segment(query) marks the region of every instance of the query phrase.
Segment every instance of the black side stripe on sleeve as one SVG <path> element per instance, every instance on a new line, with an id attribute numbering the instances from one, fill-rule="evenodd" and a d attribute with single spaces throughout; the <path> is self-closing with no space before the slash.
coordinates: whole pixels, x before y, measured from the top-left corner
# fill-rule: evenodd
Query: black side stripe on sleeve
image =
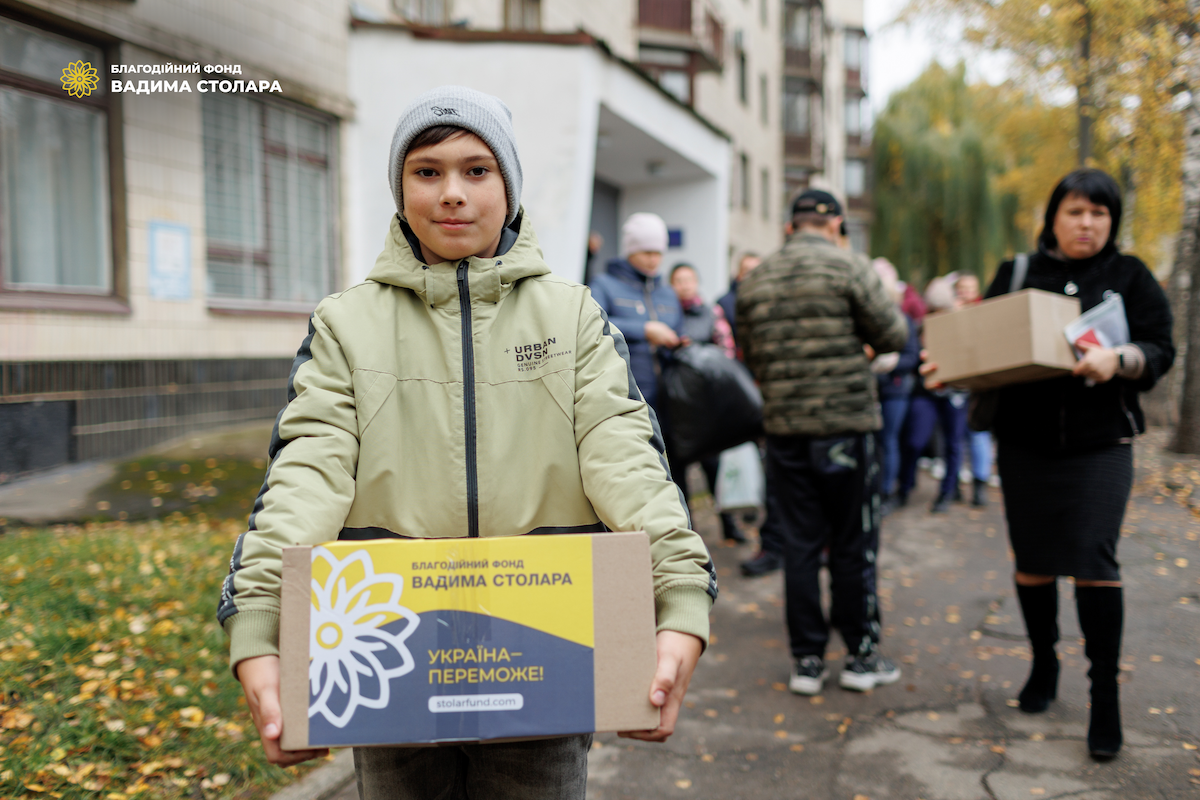
<path id="1" fill-rule="evenodd" d="M 711 558 L 704 564 L 704 568 L 708 574 L 709 580 L 706 592 L 711 598 L 715 602 L 718 596 L 718 586 L 717 575 Z"/>
<path id="2" fill-rule="evenodd" d="M 628 380 L 628 395 L 631 400 L 643 402 L 648 413 L 652 428 L 651 444 L 658 453 L 660 462 L 666 474 L 667 479 L 671 480 L 670 466 L 667 460 L 663 435 L 655 411 L 644 399 L 638 388 L 632 369 L 627 342 L 620 330 L 611 326 L 606 312 L 597 303 L 603 322 L 602 334 L 611 338 L 617 352 L 626 363 Z M 686 518 L 688 527 L 692 527 L 690 512 L 682 490 L 677 488 L 680 504 Z"/>
<path id="3" fill-rule="evenodd" d="M 277 415 L 271 437 L 268 453 L 270 461 L 265 474 L 263 483 L 256 498 L 248 521 L 247 532 L 257 530 L 255 523 L 257 514 L 263 509 L 265 495 L 268 489 L 270 472 L 276 458 L 283 449 L 291 440 L 282 440 L 280 433 L 280 423 L 287 406 L 296 398 L 295 379 L 300 367 L 312 359 L 311 344 L 315 331 L 315 326 L 310 316 L 307 335 L 301 344 L 293 361 L 287 384 L 287 402 Z M 237 571 L 241 569 L 243 542 L 246 532 L 237 539 L 230 565 L 230 571 L 223 584 L 217 615 L 220 624 L 238 611 L 234 601 L 236 590 L 234 579 Z"/>

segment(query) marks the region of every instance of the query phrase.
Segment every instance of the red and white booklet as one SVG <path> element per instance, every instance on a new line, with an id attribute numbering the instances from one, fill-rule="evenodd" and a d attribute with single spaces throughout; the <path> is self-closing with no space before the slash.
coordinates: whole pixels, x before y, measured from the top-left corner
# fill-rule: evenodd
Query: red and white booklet
<path id="1" fill-rule="evenodd" d="M 1083 358 L 1083 351 L 1080 347 L 1080 342 L 1089 342 L 1108 348 L 1112 348 L 1130 342 L 1129 328 L 1122 297 L 1117 293 L 1112 293 L 1102 302 L 1084 313 L 1065 327 L 1066 338 L 1072 345 L 1077 358 Z"/>

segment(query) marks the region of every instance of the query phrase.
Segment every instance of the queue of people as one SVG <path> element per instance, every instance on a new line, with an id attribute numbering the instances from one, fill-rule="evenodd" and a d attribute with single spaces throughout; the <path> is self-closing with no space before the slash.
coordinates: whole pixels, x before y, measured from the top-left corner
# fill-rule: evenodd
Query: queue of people
<path id="1" fill-rule="evenodd" d="M 1072 375 L 1006 387 L 994 393 L 994 420 L 968 426 L 969 393 L 942 385 L 920 346 L 925 315 L 973 306 L 984 299 L 978 276 L 966 273 L 935 278 L 921 291 L 899 280 L 895 268 L 883 258 L 871 262 L 845 248 L 842 206 L 829 193 L 809 189 L 795 200 L 784 247 L 763 259 L 746 254 L 728 291 L 713 307 L 701 302 L 694 267 L 678 264 L 669 276 L 677 303 L 651 304 L 666 288 L 647 263 L 632 247 L 592 289 L 616 324 L 634 327 L 629 346 L 644 349 L 646 381 L 656 380 L 674 349 L 694 341 L 716 342 L 753 371 L 763 395 L 766 489 L 758 552 L 741 566 L 747 578 L 784 570 L 787 626 L 793 665 L 788 688 L 801 695 L 819 694 L 831 672 L 825 658 L 831 628 L 837 628 L 849 652 L 837 680 L 845 689 L 866 690 L 898 681 L 901 670 L 883 654 L 875 569 L 882 518 L 910 502 L 922 458 L 935 451 L 943 465 L 931 513 L 944 513 L 954 501 L 987 506 L 989 485 L 1001 484 L 1015 562 L 1014 583 L 1034 656 L 1029 678 L 1017 697 L 1021 711 L 1044 712 L 1057 697 L 1057 576 L 1071 576 L 1091 669 L 1089 752 L 1099 761 L 1114 757 L 1122 746 L 1117 677 L 1124 609 L 1116 545 L 1132 479 L 1131 438 L 1145 429 L 1137 396 L 1150 388 L 1172 365 L 1171 314 L 1162 290 L 1142 262 L 1116 248 L 1122 206 L 1117 184 L 1103 172 L 1088 168 L 1068 174 L 1050 196 L 1036 253 L 1001 263 L 985 297 L 1029 287 L 1079 297 L 1085 312 L 1115 292 L 1124 298 L 1132 342 L 1111 349 L 1083 343 L 1083 353 Z M 832 606 L 823 610 L 818 578 L 822 568 L 830 571 Z M 734 519 L 722 516 L 724 538 L 739 542 Z M 711 489 L 717 480 L 715 459 L 702 465 Z M 686 495 L 681 465 L 672 471 Z M 627 224 L 634 232 L 646 222 L 632 218 Z M 968 499 L 960 489 L 964 478 L 972 488 Z M 626 240 L 647 243 L 631 232 Z M 655 241 L 665 243 L 663 225 Z"/>

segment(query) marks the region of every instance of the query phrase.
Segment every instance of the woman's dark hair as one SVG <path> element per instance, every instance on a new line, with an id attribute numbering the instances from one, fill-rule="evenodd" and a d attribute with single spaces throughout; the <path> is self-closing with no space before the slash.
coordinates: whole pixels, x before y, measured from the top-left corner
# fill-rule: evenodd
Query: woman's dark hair
<path id="1" fill-rule="evenodd" d="M 687 269 L 697 272 L 695 268 L 692 264 L 685 262 L 679 262 L 674 265 L 671 270 L 669 276 L 669 282 L 674 278 L 675 273 L 681 269 Z"/>
<path id="2" fill-rule="evenodd" d="M 1077 194 L 1086 197 L 1093 203 L 1107 207 L 1112 221 L 1106 248 L 1115 245 L 1119 229 L 1122 211 L 1121 192 L 1113 178 L 1099 169 L 1083 168 L 1074 171 L 1062 179 L 1053 191 L 1046 209 L 1043 228 L 1039 236 L 1039 242 L 1047 251 L 1053 251 L 1058 245 L 1053 229 L 1056 215 L 1062 202 L 1068 195 Z"/>
<path id="3" fill-rule="evenodd" d="M 466 129 L 461 127 L 449 125 L 438 125 L 426 129 L 417 134 L 409 143 L 406 152 L 410 152 L 423 147 L 433 146 L 466 133 L 471 133 Z"/>

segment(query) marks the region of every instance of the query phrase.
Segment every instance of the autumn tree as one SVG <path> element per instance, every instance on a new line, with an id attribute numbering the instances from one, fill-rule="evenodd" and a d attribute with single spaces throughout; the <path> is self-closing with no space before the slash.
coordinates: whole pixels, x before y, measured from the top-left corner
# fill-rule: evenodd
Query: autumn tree
<path id="1" fill-rule="evenodd" d="M 955 270 L 984 275 L 986 267 L 1007 244 L 1006 218 L 993 189 L 992 177 L 999 170 L 961 65 L 951 72 L 934 63 L 907 88 L 892 95 L 887 106 L 876 121 L 873 134 L 875 215 L 872 234 L 872 252 L 890 259 L 907 280 L 919 281 Z"/>
<path id="2" fill-rule="evenodd" d="M 917 282 L 952 271 L 967 271 L 988 279 L 1000 260 L 1031 247 L 1041 227 L 1045 200 L 1072 157 L 1069 110 L 1047 104 L 1016 85 L 966 84 L 964 66 L 948 69 L 934 63 L 909 86 L 893 95 L 875 123 L 873 138 L 874 158 L 872 252 L 890 259 L 907 279 Z"/>

